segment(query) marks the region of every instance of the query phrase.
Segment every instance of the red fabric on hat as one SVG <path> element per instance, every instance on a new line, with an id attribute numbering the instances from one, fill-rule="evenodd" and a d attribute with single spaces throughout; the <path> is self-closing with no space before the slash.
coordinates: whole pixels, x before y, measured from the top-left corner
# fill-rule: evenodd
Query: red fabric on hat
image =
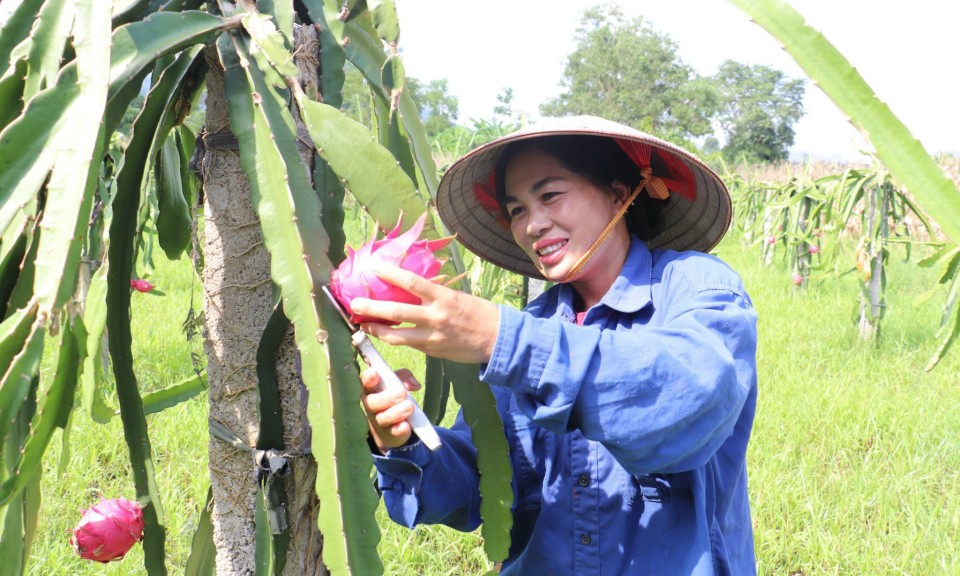
<path id="1" fill-rule="evenodd" d="M 691 169 L 678 157 L 672 154 L 657 154 L 666 166 L 668 174 L 653 174 L 662 180 L 670 191 L 676 193 L 692 202 L 696 201 L 696 183 Z M 646 143 L 630 140 L 615 139 L 618 144 L 628 155 L 634 163 L 641 168 L 651 167 L 650 158 L 654 148 Z"/>
<path id="2" fill-rule="evenodd" d="M 495 216 L 499 225 L 505 229 L 509 228 L 509 223 L 505 220 L 500 206 L 495 195 L 496 179 L 495 170 L 491 170 L 489 175 L 485 182 L 473 182 L 473 191 L 480 206 Z"/>

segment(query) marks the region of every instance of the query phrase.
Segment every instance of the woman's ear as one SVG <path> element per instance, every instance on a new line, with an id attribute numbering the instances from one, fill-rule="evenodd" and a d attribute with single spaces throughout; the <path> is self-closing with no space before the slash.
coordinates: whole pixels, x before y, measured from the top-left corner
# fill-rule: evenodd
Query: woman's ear
<path id="1" fill-rule="evenodd" d="M 626 199 L 630 197 L 632 191 L 629 187 L 618 180 L 612 181 L 611 187 L 614 192 L 614 195 L 616 199 L 616 203 L 620 204 L 627 200 Z"/>

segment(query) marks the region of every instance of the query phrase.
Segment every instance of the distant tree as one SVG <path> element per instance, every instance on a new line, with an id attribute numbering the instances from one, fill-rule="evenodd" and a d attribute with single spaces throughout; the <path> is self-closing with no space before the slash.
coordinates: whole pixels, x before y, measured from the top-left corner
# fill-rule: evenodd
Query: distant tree
<path id="1" fill-rule="evenodd" d="M 425 85 L 415 78 L 407 77 L 406 82 L 406 87 L 417 106 L 428 137 L 433 138 L 441 132 L 452 127 L 457 121 L 459 114 L 459 99 L 450 93 L 447 78 L 432 80 Z"/>
<path id="2" fill-rule="evenodd" d="M 513 97 L 514 96 L 512 88 L 506 86 L 497 96 L 498 103 L 494 108 L 493 113 L 495 119 L 502 120 L 509 122 L 513 120 L 513 115 L 514 113 L 512 105 Z"/>
<path id="3" fill-rule="evenodd" d="M 608 117 L 660 136 L 685 141 L 710 134 L 712 129 L 710 120 L 716 110 L 717 96 L 712 86 L 698 77 L 693 68 L 683 63 L 677 55 L 677 44 L 666 35 L 657 33 L 642 17 L 626 19 L 620 9 L 614 6 L 599 6 L 587 10 L 577 31 L 575 51 L 569 56 L 561 82 L 566 91 L 539 107 L 542 114 L 552 116 L 590 114 Z"/>
<path id="4" fill-rule="evenodd" d="M 454 126 L 459 114 L 459 99 L 450 93 L 447 79 L 433 80 L 426 84 L 413 77 L 406 77 L 405 82 L 405 90 L 409 93 L 416 105 L 428 137 L 433 140 L 440 133 Z M 370 125 L 371 112 L 370 87 L 359 71 L 353 65 L 348 63 L 345 68 L 345 77 L 342 109 L 352 118 L 366 125 Z"/>
<path id="5" fill-rule="evenodd" d="M 712 81 L 721 98 L 717 118 L 726 140 L 722 150 L 724 157 L 731 162 L 740 160 L 773 162 L 787 159 L 789 147 L 794 143 L 794 125 L 804 114 L 802 103 L 805 90 L 804 79 L 790 79 L 781 71 L 762 65 L 748 65 L 728 60 L 721 65 Z"/>

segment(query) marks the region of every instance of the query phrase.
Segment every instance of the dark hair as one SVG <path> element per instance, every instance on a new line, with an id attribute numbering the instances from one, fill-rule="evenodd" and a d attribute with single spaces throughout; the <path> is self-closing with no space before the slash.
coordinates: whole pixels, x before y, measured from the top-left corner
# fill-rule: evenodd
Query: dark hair
<path id="1" fill-rule="evenodd" d="M 526 150 L 538 150 L 555 157 L 565 169 L 580 175 L 610 194 L 619 195 L 612 184 L 619 182 L 624 185 L 632 192 L 641 179 L 640 169 L 612 138 L 592 135 L 556 135 L 516 141 L 506 145 L 499 158 L 496 167 L 496 199 L 505 218 L 510 221 L 506 208 L 505 172 L 511 160 Z M 659 232 L 660 213 L 665 201 L 653 199 L 644 193 L 640 193 L 624 217 L 630 231 L 644 241 L 650 240 Z M 664 174 L 665 170 L 655 152 L 650 156 L 654 174 Z"/>

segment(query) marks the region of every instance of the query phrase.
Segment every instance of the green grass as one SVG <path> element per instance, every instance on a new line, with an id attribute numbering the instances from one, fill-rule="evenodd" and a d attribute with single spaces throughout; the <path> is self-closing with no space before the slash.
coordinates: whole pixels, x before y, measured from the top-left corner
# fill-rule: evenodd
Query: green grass
<path id="1" fill-rule="evenodd" d="M 858 290 L 853 277 L 814 283 L 802 290 L 794 288 L 787 272 L 762 266 L 756 253 L 741 250 L 733 234 L 719 247 L 719 255 L 739 270 L 760 314 L 760 398 L 748 462 L 758 564 L 760 574 L 960 574 L 960 559 L 955 551 L 960 537 L 960 408 L 956 376 L 960 370 L 960 350 L 953 350 L 934 372 L 922 370 L 937 344 L 931 336 L 938 322 L 941 294 L 917 308 L 913 302 L 935 282 L 935 271 L 918 269 L 913 263 L 892 262 L 888 279 L 888 306 L 879 347 L 860 342 L 855 322 Z M 79 520 L 79 511 L 95 501 L 98 496 L 134 495 L 119 419 L 98 426 L 80 411 L 75 413 L 64 473 L 56 471 L 62 452 L 59 438 L 47 456 L 43 478 L 44 500 L 40 530 L 31 555 L 30 574 L 143 574 L 141 549 L 137 546 L 123 562 L 102 566 L 77 560 L 68 544 L 70 528 Z M 207 483 L 206 395 L 148 418 L 167 526 L 168 564 L 172 574 L 182 573 Z M 186 342 L 180 327 L 188 312 L 191 294 L 199 309 L 199 294 L 188 263 L 158 261 L 152 280 L 167 296 L 133 295 L 135 363 L 143 391 L 162 387 L 192 374 L 191 352 L 203 351 L 200 342 Z M 378 513 L 383 532 L 380 550 L 388 574 L 456 575 L 484 573 L 487 567 L 478 533 L 463 534 L 441 527 L 421 527 L 413 531 L 391 524 L 382 509 Z M 395 366 L 417 363 L 413 356 L 384 351 Z"/>

